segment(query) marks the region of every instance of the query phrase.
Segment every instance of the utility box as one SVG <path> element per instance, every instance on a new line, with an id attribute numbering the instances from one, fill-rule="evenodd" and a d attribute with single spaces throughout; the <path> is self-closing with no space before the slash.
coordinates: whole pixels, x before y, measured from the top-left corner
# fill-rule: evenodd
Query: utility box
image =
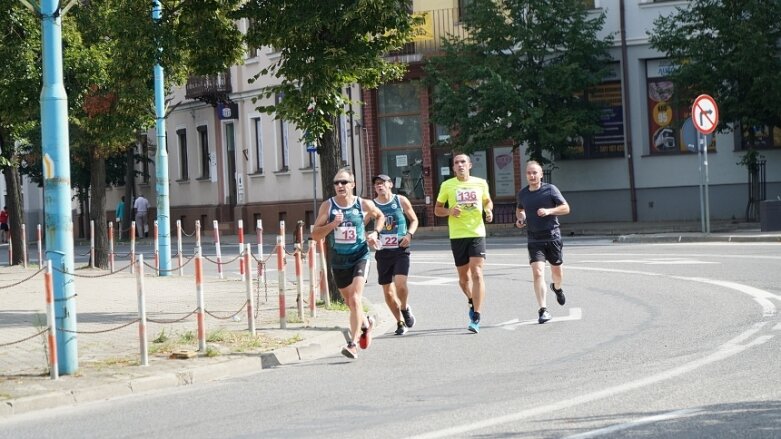
<path id="1" fill-rule="evenodd" d="M 781 231 L 781 200 L 768 200 L 760 202 L 760 227 L 762 232 L 777 231 Z"/>

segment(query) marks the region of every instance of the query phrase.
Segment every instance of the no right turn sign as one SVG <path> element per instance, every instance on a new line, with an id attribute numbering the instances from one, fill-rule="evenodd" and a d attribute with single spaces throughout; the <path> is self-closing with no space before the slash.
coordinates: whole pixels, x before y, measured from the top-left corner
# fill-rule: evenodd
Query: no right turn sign
<path id="1" fill-rule="evenodd" d="M 692 107 L 692 121 L 696 129 L 703 134 L 710 134 L 715 130 L 718 124 L 719 117 L 718 108 L 715 101 L 711 96 L 703 94 L 696 98 Z"/>

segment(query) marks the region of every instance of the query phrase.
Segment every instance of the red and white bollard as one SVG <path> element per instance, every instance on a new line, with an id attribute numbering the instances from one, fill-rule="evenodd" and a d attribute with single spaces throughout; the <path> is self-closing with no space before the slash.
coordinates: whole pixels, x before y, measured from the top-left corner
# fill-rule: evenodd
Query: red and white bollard
<path id="1" fill-rule="evenodd" d="M 257 248 L 257 257 L 258 261 L 257 268 L 257 277 L 259 284 L 263 278 L 263 272 L 262 267 L 264 255 L 263 248 L 263 229 L 262 220 L 258 219 L 256 222 Z"/>
<path id="2" fill-rule="evenodd" d="M 196 318 L 197 316 L 197 334 L 199 350 L 202 353 L 206 351 L 206 340 L 205 317 L 205 310 L 203 284 L 203 264 L 200 249 L 198 249 L 195 258 L 195 277 L 196 283 L 197 305 Z"/>
<path id="3" fill-rule="evenodd" d="M 316 260 L 317 256 L 316 245 L 315 241 L 310 238 L 308 241 L 308 251 L 307 260 L 309 272 L 309 303 L 310 317 L 316 317 L 316 300 L 317 296 L 316 292 L 317 288 L 317 265 Z"/>
<path id="4" fill-rule="evenodd" d="M 277 257 L 278 279 L 279 293 L 279 307 L 280 329 L 286 329 L 286 315 L 285 292 L 286 288 L 285 265 L 285 258 L 284 239 L 282 235 L 278 235 L 276 249 Z"/>
<path id="5" fill-rule="evenodd" d="M 222 279 L 224 278 L 222 263 L 221 256 L 221 249 L 219 233 L 218 224 L 218 220 L 213 220 L 213 231 L 214 241 L 216 252 L 217 269 L 219 278 Z"/>
<path id="6" fill-rule="evenodd" d="M 44 275 L 45 285 L 45 295 L 47 315 L 47 319 L 48 331 L 47 335 L 48 347 L 48 353 L 51 379 L 57 380 L 59 375 L 57 352 L 55 311 L 53 293 L 52 268 L 51 260 L 47 260 L 47 270 Z"/>
<path id="7" fill-rule="evenodd" d="M 130 268 L 130 272 L 131 274 L 135 273 L 136 255 L 135 249 L 136 237 L 136 225 L 135 221 L 131 221 L 130 233 L 129 238 L 130 236 L 130 259 L 131 263 Z"/>
<path id="8" fill-rule="evenodd" d="M 183 254 L 182 237 L 181 220 L 177 220 L 176 224 L 177 226 L 177 250 L 179 270 L 180 277 L 183 276 Z"/>
<path id="9" fill-rule="evenodd" d="M 39 268 L 43 268 L 44 263 L 42 257 L 43 259 L 42 232 L 42 228 L 41 224 L 37 224 L 37 236 L 38 256 L 38 260 Z"/>
<path id="10" fill-rule="evenodd" d="M 252 292 L 252 278 L 251 271 L 247 269 L 247 274 L 245 282 L 247 305 L 248 328 L 251 335 L 256 335 L 256 331 L 254 313 L 255 306 L 254 299 Z M 251 251 L 251 245 L 247 244 L 242 258 L 246 266 L 249 267 Z"/>
<path id="11" fill-rule="evenodd" d="M 197 254 L 201 252 L 201 227 L 200 220 L 196 220 L 195 225 L 195 237 L 196 241 L 195 246 L 195 253 Z"/>
<path id="12" fill-rule="evenodd" d="M 238 223 L 238 236 L 239 250 L 239 254 L 242 254 L 244 250 L 244 233 L 243 220 L 239 218 Z M 245 278 L 245 262 L 243 257 L 239 257 L 239 270 L 242 282 Z"/>
<path id="13" fill-rule="evenodd" d="M 137 285 L 137 294 L 139 317 L 139 335 L 141 366 L 148 366 L 148 337 L 146 327 L 147 317 L 146 319 L 144 282 L 144 275 L 143 254 L 138 254 L 138 264 L 139 268 L 136 275 Z"/>
<path id="14" fill-rule="evenodd" d="M 108 229 L 109 251 L 109 263 L 110 273 L 114 273 L 115 252 L 114 251 L 114 231 L 113 222 L 108 221 Z"/>
<path id="15" fill-rule="evenodd" d="M 330 299 L 330 293 L 328 283 L 327 274 L 326 255 L 324 249 L 324 240 L 318 240 L 318 248 L 320 255 L 320 292 L 321 298 L 324 302 L 326 307 L 330 307 L 331 304 Z"/>
<path id="16" fill-rule="evenodd" d="M 303 288 L 303 275 L 302 252 L 302 244 L 297 242 L 294 254 L 295 267 L 295 271 L 297 287 L 297 303 L 298 319 L 303 320 L 304 309 Z"/>

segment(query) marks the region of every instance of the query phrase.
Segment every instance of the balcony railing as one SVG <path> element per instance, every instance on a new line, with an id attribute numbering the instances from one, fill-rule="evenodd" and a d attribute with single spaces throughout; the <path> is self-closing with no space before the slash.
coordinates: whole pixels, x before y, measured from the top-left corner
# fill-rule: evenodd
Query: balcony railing
<path id="1" fill-rule="evenodd" d="M 419 60 L 424 56 L 429 56 L 437 53 L 442 50 L 442 39 L 445 37 L 455 37 L 461 39 L 465 38 L 467 34 L 460 20 L 458 8 L 443 9 L 413 12 L 417 16 L 423 16 L 425 22 L 416 28 L 416 35 L 413 41 L 407 44 L 400 50 L 389 53 L 387 57 L 405 61 L 415 61 Z"/>
<path id="2" fill-rule="evenodd" d="M 226 100 L 228 96 L 232 91 L 230 71 L 226 71 L 215 75 L 201 76 L 193 76 L 189 78 L 186 84 L 186 99 L 195 99 L 214 104 Z"/>

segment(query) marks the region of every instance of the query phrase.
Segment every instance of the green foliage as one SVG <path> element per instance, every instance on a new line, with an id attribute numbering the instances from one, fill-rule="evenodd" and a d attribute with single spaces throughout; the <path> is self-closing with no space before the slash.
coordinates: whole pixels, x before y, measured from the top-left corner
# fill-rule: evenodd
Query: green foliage
<path id="1" fill-rule="evenodd" d="M 653 30 L 649 34 L 651 46 L 667 55 L 679 68 L 669 75 L 691 102 L 699 94 L 706 93 L 714 97 L 719 107 L 720 131 L 728 131 L 735 122 L 743 127 L 766 126 L 781 126 L 781 60 L 778 43 L 781 39 L 781 2 L 764 0 L 692 0 L 669 15 L 655 19 Z M 752 135 L 748 142 L 753 145 Z"/>
<path id="2" fill-rule="evenodd" d="M 469 36 L 462 39 L 452 37 L 444 41 L 444 55 L 432 59 L 427 67 L 427 84 L 434 89 L 433 122 L 449 127 L 453 134 L 445 144 L 455 149 L 467 152 L 482 150 L 509 141 L 516 147 L 527 142 L 530 157 L 543 163 L 548 162 L 543 152 L 557 153 L 571 146 L 574 138 L 599 132 L 597 109 L 582 99 L 582 92 L 604 80 L 610 60 L 607 50 L 612 42 L 612 37 L 600 40 L 597 35 L 604 25 L 604 13 L 592 19 L 581 0 L 497 0 L 472 2 L 463 19 Z"/>
<path id="3" fill-rule="evenodd" d="M 263 90 L 265 98 L 283 94 L 284 98 L 279 103 L 259 106 L 260 110 L 293 123 L 308 135 L 308 141 L 320 138 L 333 129 L 332 120 L 343 112 L 348 98 L 342 94 L 345 86 L 356 83 L 371 88 L 389 80 L 400 78 L 404 71 L 404 66 L 387 62 L 382 57 L 385 53 L 400 48 L 411 36 L 413 20 L 408 12 L 409 0 L 327 0 L 291 2 L 287 0 L 258 0 L 244 3 L 232 17 L 249 19 L 253 24 L 247 32 L 246 39 L 248 47 L 270 46 L 280 50 L 279 59 L 270 66 L 261 70 L 252 80 L 269 75 L 279 81 Z"/>

